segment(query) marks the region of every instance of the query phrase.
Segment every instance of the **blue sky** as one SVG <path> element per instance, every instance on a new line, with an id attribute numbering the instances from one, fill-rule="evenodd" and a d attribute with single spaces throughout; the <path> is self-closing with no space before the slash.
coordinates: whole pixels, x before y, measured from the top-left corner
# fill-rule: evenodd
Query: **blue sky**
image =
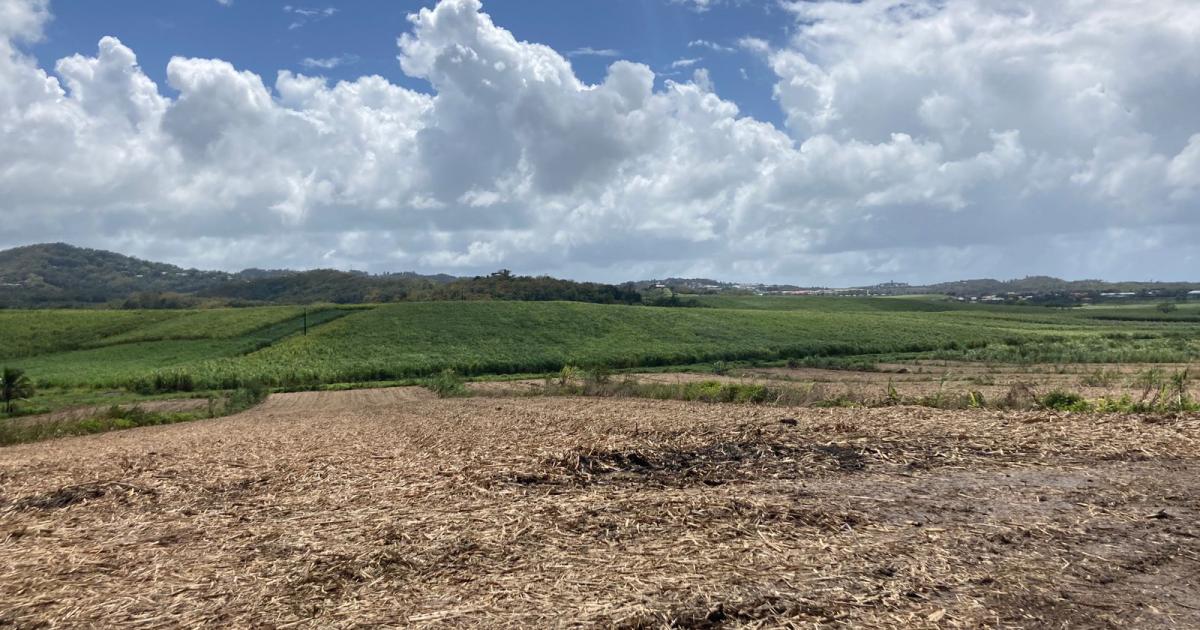
<path id="1" fill-rule="evenodd" d="M 254 0 L 0 0 L 0 247 L 59 240 L 204 269 L 335 267 L 473 275 L 500 269 L 601 281 L 677 276 L 829 286 L 1047 274 L 1071 278 L 1194 280 L 1200 259 L 1200 1 L 1043 0 L 445 0 L 308 4 Z"/>
<path id="2" fill-rule="evenodd" d="M 53 67 L 55 60 L 80 52 L 90 53 L 102 36 L 113 35 L 135 51 L 145 73 L 164 87 L 167 62 L 173 56 L 220 58 L 261 75 L 269 84 L 279 69 L 324 76 L 334 81 L 354 79 L 364 74 L 377 74 L 406 87 L 428 92 L 428 83 L 404 75 L 397 60 L 396 37 L 410 28 L 406 15 L 437 3 L 430 1 L 376 0 L 336 3 L 293 4 L 259 0 L 237 0 L 226 7 L 214 0 L 147 2 L 143 0 L 65 1 L 53 5 L 55 19 L 47 26 L 45 39 L 32 48 L 44 67 Z M 760 59 L 737 45 L 743 36 L 777 43 L 785 42 L 791 21 L 774 2 L 719 4 L 700 12 L 691 5 L 660 0 L 492 0 L 484 6 L 493 19 L 522 40 L 546 44 L 568 56 L 580 79 L 594 83 L 602 80 L 608 65 L 619 58 L 645 63 L 656 71 L 659 83 L 670 78 L 690 77 L 692 68 L 705 67 L 724 98 L 735 101 L 746 115 L 782 124 L 782 113 L 771 92 L 776 78 Z M 304 66 L 305 59 L 342 61 L 334 68 Z M 721 52 L 692 42 L 710 42 L 729 49 Z M 698 59 L 691 67 L 672 67 L 677 61 Z M 589 49 L 603 54 L 586 54 Z"/>

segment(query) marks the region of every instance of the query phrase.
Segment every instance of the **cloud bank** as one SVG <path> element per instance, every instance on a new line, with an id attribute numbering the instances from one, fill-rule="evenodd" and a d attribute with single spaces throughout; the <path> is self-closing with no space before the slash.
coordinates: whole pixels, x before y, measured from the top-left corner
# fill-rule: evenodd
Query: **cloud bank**
<path id="1" fill-rule="evenodd" d="M 282 71 L 271 82 L 219 59 L 173 58 L 166 69 L 171 98 L 139 69 L 135 53 L 115 38 L 103 37 L 94 54 L 69 56 L 47 71 L 25 51 L 51 16 L 45 0 L 0 0 L 0 246 L 61 239 L 199 266 L 321 266 L 478 272 L 499 268 L 610 280 L 670 274 L 828 284 L 1045 272 L 1072 276 L 1194 278 L 1200 257 L 1200 98 L 1200 6 L 1190 0 L 1164 0 L 1148 5 L 1109 0 L 1049 3 L 1010 0 L 789 3 L 794 35 L 786 46 L 754 48 L 778 79 L 774 90 L 787 120 L 785 129 L 744 116 L 700 71 L 692 81 L 661 81 L 643 64 L 615 60 L 599 84 L 581 82 L 563 53 L 521 40 L 491 21 L 478 0 L 444 0 L 409 17 L 411 28 L 398 38 L 400 69 L 432 86 L 427 95 L 374 76 L 332 84 L 322 78 Z"/>

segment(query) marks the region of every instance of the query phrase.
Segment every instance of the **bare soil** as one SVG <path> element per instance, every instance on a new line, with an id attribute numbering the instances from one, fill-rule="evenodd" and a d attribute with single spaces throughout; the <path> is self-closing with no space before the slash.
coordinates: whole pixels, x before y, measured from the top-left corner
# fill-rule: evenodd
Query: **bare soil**
<path id="1" fill-rule="evenodd" d="M 272 395 L 262 407 L 234 417 L 0 448 L 0 626 L 167 626 L 664 627 L 1200 627 L 1200 416 L 1127 416 L 925 409 L 809 409 L 610 399 L 534 398 L 435 399 L 422 389 Z"/>

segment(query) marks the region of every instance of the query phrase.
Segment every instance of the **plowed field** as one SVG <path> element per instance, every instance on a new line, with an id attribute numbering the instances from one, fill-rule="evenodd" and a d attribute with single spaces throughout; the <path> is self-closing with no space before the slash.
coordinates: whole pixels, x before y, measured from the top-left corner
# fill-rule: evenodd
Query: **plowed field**
<path id="1" fill-rule="evenodd" d="M 357 625 L 511 627 L 764 627 L 836 624 L 858 627 L 1200 627 L 1200 418 L 917 409 L 801 409 L 613 399 L 533 398 L 434 399 L 420 389 L 274 395 L 261 407 L 239 416 L 0 449 L 0 625 L 113 626 L 340 627 Z"/>

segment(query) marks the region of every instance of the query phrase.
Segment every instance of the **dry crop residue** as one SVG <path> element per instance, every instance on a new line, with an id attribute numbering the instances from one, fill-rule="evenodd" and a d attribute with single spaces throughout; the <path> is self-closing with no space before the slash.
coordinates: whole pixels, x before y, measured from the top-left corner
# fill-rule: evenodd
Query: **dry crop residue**
<path id="1" fill-rule="evenodd" d="M 419 390 L 278 395 L 253 412 L 227 418 L 0 449 L 0 625 L 30 626 L 64 620 L 75 626 L 348 625 L 531 627 L 570 625 L 617 627 L 720 627 L 837 624 L 858 627 L 1200 627 L 1200 478 L 1196 475 L 1200 420 L 1195 416 L 1097 416 L 1039 413 L 951 412 L 928 409 L 797 409 L 612 399 L 432 399 Z"/>

